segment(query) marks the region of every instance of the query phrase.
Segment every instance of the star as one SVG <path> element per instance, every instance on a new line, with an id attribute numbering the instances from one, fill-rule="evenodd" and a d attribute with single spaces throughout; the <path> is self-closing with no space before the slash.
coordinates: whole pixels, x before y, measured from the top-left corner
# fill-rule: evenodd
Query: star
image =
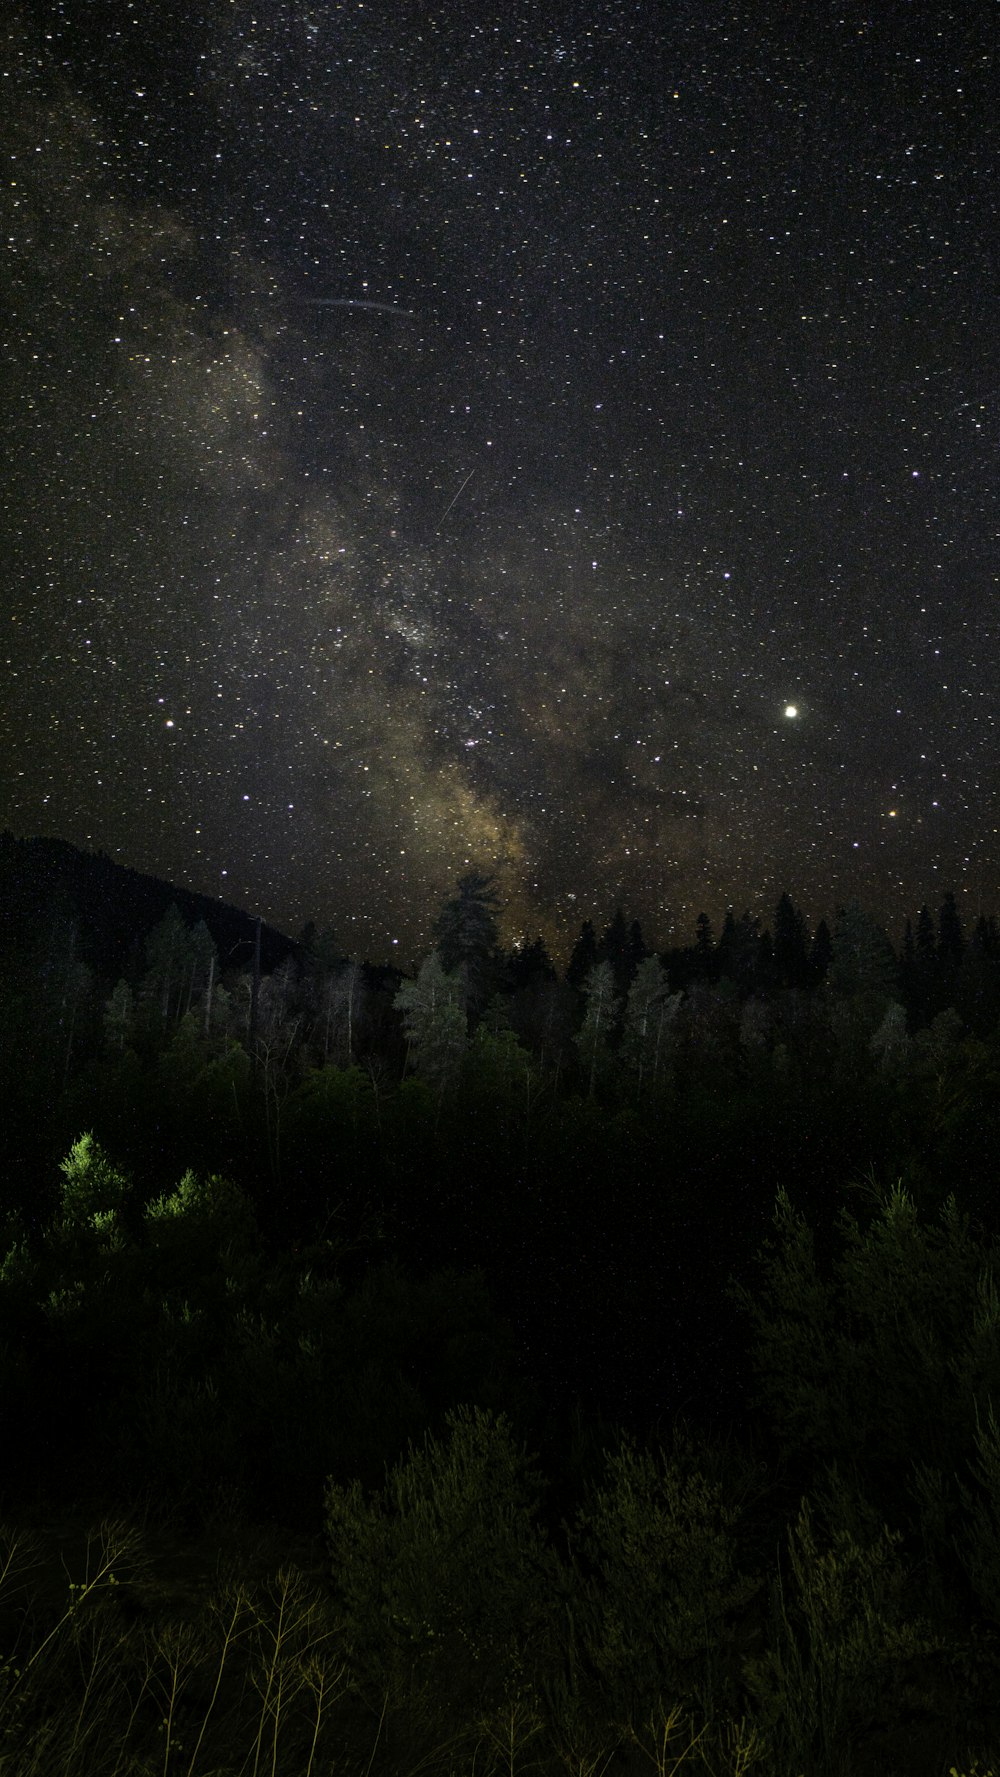
<path id="1" fill-rule="evenodd" d="M 992 900 L 987 858 L 1000 719 L 994 603 L 998 492 L 984 438 L 990 370 L 980 243 L 995 233 L 988 135 L 995 50 L 992 7 L 962 8 L 962 82 L 949 34 L 885 16 L 879 57 L 831 11 L 803 60 L 776 34 L 719 33 L 703 8 L 633 8 L 595 0 L 583 32 L 569 0 L 555 0 L 527 36 L 510 13 L 487 31 L 471 6 L 437 9 L 434 28 L 405 46 L 387 8 L 342 8 L 335 58 L 290 6 L 259 9 L 253 21 L 177 0 L 166 44 L 138 31 L 112 48 L 83 23 L 87 8 L 17 1 L 2 123 L 10 175 L 4 457 L 0 528 L 5 694 L 0 701 L 0 795 L 11 830 L 79 842 L 192 889 L 243 884 L 256 912 L 292 933 L 312 919 L 341 928 L 377 963 L 398 944 L 416 958 L 458 874 L 495 870 L 511 926 L 572 942 L 577 917 L 604 924 L 618 901 L 662 944 L 664 909 L 674 926 L 738 902 L 768 915 L 786 889 L 816 918 L 856 897 L 898 925 L 945 881 Z M 950 792 L 934 819 L 894 818 L 893 874 L 849 825 L 883 771 L 900 778 L 915 755 Z M 886 88 L 879 72 L 900 56 L 909 79 Z M 783 95 L 762 130 L 756 95 Z"/>

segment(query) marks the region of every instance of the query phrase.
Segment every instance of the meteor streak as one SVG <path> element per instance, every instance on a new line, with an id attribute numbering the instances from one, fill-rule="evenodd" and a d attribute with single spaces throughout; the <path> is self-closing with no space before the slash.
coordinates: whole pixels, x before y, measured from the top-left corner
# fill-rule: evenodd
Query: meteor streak
<path id="1" fill-rule="evenodd" d="M 449 503 L 435 527 L 435 533 L 440 530 L 442 525 L 474 473 L 475 473 L 475 464 Z"/>
<path id="2" fill-rule="evenodd" d="M 370 311 L 403 318 L 413 318 L 415 311 L 387 303 L 371 300 L 340 298 L 305 298 L 306 305 L 320 307 Z"/>

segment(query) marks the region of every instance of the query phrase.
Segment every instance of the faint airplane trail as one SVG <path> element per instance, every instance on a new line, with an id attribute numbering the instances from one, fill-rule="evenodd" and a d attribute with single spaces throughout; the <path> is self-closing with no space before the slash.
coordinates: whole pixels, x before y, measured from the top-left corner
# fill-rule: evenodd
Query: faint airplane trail
<path id="1" fill-rule="evenodd" d="M 435 532 L 439 531 L 442 525 L 474 473 L 475 473 L 475 464 L 449 503 L 435 527 Z"/>
<path id="2" fill-rule="evenodd" d="M 413 318 L 415 311 L 379 301 L 343 298 L 318 298 L 303 298 L 308 306 L 365 310 L 403 318 Z"/>

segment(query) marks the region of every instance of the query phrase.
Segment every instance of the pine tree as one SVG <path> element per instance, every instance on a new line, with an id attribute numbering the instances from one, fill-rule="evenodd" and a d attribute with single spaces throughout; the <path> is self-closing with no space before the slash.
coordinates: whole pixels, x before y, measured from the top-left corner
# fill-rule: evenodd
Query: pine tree
<path id="1" fill-rule="evenodd" d="M 723 929 L 716 952 L 717 968 L 720 973 L 734 981 L 739 989 L 745 992 L 751 990 L 755 983 L 761 958 L 761 943 L 760 920 L 747 910 L 736 920 L 730 908 L 726 914 Z"/>
<path id="2" fill-rule="evenodd" d="M 994 960 L 1000 957 L 1000 931 L 996 917 L 980 915 L 973 933 L 972 947 L 981 960 Z"/>
<path id="3" fill-rule="evenodd" d="M 640 963 L 651 954 L 645 941 L 640 922 L 633 919 L 629 929 L 629 951 L 631 962 L 631 977 Z"/>
<path id="4" fill-rule="evenodd" d="M 809 959 L 814 978 L 817 983 L 823 981 L 827 976 L 832 955 L 832 938 L 829 926 L 825 919 L 821 919 L 816 927 L 811 946 Z"/>
<path id="5" fill-rule="evenodd" d="M 705 912 L 700 912 L 696 921 L 695 953 L 699 975 L 707 979 L 714 973 L 715 965 L 714 939 L 710 920 Z"/>
<path id="6" fill-rule="evenodd" d="M 448 901 L 435 921 L 432 931 L 443 969 L 450 974 L 462 970 L 464 976 L 466 1007 L 473 1011 L 480 1009 L 489 996 L 495 971 L 495 953 L 498 941 L 497 913 L 500 906 L 495 877 L 472 872 L 459 879 L 456 895 Z"/>
<path id="7" fill-rule="evenodd" d="M 634 971 L 634 965 L 631 934 L 623 909 L 619 906 L 605 931 L 598 950 L 598 959 L 609 961 L 613 968 L 617 992 L 623 998 L 627 993 Z"/>
<path id="8" fill-rule="evenodd" d="M 776 908 L 773 945 L 774 961 L 780 985 L 790 988 L 801 988 L 810 984 L 812 977 L 807 950 L 805 923 L 801 913 L 795 908 L 788 893 L 782 893 Z"/>
<path id="9" fill-rule="evenodd" d="M 892 993 L 898 985 L 898 966 L 889 940 L 882 928 L 855 902 L 838 911 L 833 938 L 833 948 L 829 973 L 830 984 L 841 994 L 850 995 L 872 991 Z"/>
<path id="10" fill-rule="evenodd" d="M 524 945 L 513 953 L 509 963 L 508 978 L 514 991 L 539 985 L 544 982 L 554 982 L 557 978 L 557 972 L 552 962 L 543 939 L 539 934 L 531 943 Z"/>
<path id="11" fill-rule="evenodd" d="M 770 930 L 766 928 L 759 934 L 751 982 L 752 989 L 758 992 L 770 991 L 779 984 L 774 952 L 774 943 Z"/>
<path id="12" fill-rule="evenodd" d="M 965 948 L 965 944 L 961 921 L 954 895 L 950 890 L 945 896 L 939 915 L 938 928 L 938 957 L 944 965 L 954 967 L 960 963 Z"/>
<path id="13" fill-rule="evenodd" d="M 932 965 L 936 959 L 937 951 L 934 923 L 929 909 L 926 904 L 919 909 L 916 932 L 916 949 L 918 961 L 923 965 Z"/>
<path id="14" fill-rule="evenodd" d="M 566 978 L 569 985 L 575 989 L 581 988 L 599 959 L 596 934 L 592 922 L 588 919 L 583 924 L 570 956 L 566 972 Z"/>

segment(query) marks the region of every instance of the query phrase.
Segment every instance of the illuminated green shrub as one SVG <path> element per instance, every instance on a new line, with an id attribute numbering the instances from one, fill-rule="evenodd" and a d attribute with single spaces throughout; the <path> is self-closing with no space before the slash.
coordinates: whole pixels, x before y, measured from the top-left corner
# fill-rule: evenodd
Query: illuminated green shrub
<path id="1" fill-rule="evenodd" d="M 475 1407 L 448 1413 L 444 1438 L 429 1436 L 393 1467 L 381 1492 L 367 1496 L 359 1483 L 327 1486 L 325 1506 L 332 1581 L 345 1640 L 358 1681 L 373 1697 L 421 1704 L 430 1712 L 486 1708 L 536 1668 L 550 1621 L 555 1559 L 536 1517 L 539 1484 L 506 1419 Z"/>
<path id="2" fill-rule="evenodd" d="M 760 1584 L 740 1572 L 736 1534 L 740 1513 L 725 1503 L 721 1486 L 705 1477 L 694 1463 L 624 1443 L 606 1458 L 605 1476 L 578 1514 L 576 1541 L 590 1576 L 582 1582 L 577 1621 L 583 1647 L 598 1676 L 610 1713 L 626 1720 L 642 1719 L 658 1703 L 691 1699 L 709 1713 L 732 1692 L 736 1669 L 733 1657 L 734 1624 Z"/>
<path id="3" fill-rule="evenodd" d="M 108 1225 L 108 1218 L 117 1215 L 131 1194 L 132 1184 L 128 1176 L 116 1167 L 91 1133 L 85 1133 L 78 1138 L 60 1165 L 63 1181 L 61 1185 L 57 1221 L 65 1231 Z"/>

